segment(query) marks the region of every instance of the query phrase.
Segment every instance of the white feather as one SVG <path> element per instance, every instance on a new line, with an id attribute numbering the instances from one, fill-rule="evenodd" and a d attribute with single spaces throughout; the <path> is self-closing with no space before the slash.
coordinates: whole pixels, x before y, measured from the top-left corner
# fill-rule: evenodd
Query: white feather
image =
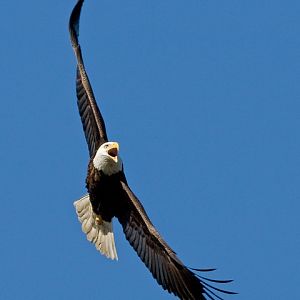
<path id="1" fill-rule="evenodd" d="M 100 215 L 99 217 L 93 212 L 89 197 L 89 195 L 85 195 L 80 199 L 74 202 L 74 204 L 78 218 L 78 219 L 82 225 L 82 231 L 87 235 L 87 239 L 95 245 L 96 249 L 108 258 L 118 260 L 115 244 L 113 230 L 113 226 L 112 222 L 107 222 L 102 220 Z"/>
<path id="2" fill-rule="evenodd" d="M 122 160 L 120 156 L 118 154 L 117 161 L 115 161 L 107 152 L 106 146 L 112 144 L 117 144 L 114 142 L 108 142 L 106 143 L 102 144 L 97 151 L 93 160 L 93 164 L 96 169 L 100 171 L 101 170 L 104 174 L 109 176 L 117 173 L 121 171 L 122 169 Z"/>

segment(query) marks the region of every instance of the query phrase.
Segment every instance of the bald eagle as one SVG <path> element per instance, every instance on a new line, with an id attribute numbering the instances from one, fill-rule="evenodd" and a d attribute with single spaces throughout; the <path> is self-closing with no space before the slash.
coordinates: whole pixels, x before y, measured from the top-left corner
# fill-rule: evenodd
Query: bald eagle
<path id="1" fill-rule="evenodd" d="M 222 299 L 216 292 L 231 294 L 235 293 L 214 287 L 208 282 L 221 283 L 228 283 L 232 280 L 214 280 L 201 276 L 198 272 L 210 271 L 214 269 L 195 269 L 189 268 L 182 263 L 176 254 L 162 238 L 151 222 L 139 200 L 131 190 L 128 184 L 124 173 L 122 160 L 119 154 L 119 143 L 108 141 L 104 120 L 98 107 L 86 72 L 78 39 L 79 35 L 79 22 L 81 10 L 84 0 L 78 0 L 70 16 L 69 27 L 71 41 L 75 54 L 77 62 L 76 88 L 77 96 L 77 103 L 89 151 L 90 159 L 86 180 L 87 194 L 74 203 L 78 218 L 82 225 L 82 229 L 88 239 L 102 254 L 111 259 L 117 259 L 117 253 L 114 238 L 112 220 L 115 216 L 120 223 L 126 238 L 158 283 L 165 290 L 184 300 Z"/>

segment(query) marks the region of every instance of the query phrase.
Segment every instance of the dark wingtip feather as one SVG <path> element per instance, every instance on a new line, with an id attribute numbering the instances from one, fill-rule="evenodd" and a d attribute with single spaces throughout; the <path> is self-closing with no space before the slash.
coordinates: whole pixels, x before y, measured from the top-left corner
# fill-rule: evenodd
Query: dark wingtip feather
<path id="1" fill-rule="evenodd" d="M 79 28 L 79 23 L 81 10 L 84 0 L 79 0 L 74 7 L 71 14 L 69 21 L 69 29 L 72 43 L 77 44 L 78 44 Z"/>
<path id="2" fill-rule="evenodd" d="M 212 297 L 209 293 L 205 292 L 205 294 L 209 299 L 214 300 L 216 299 Z M 221 300 L 224 300 L 221 298 L 217 295 L 213 293 L 212 293 L 214 296 Z"/>
<path id="3" fill-rule="evenodd" d="M 205 291 L 205 295 L 209 297 L 209 298 L 213 300 L 220 299 L 218 300 L 223 300 L 225 299 L 221 297 L 212 291 L 208 289 Z"/>
<path id="4" fill-rule="evenodd" d="M 211 285 L 204 281 L 202 281 L 202 284 L 206 286 L 204 287 L 208 287 L 219 292 L 227 294 L 239 294 L 235 292 L 234 292 L 221 289 L 215 287 Z M 212 292 L 211 290 L 208 291 Z"/>
<path id="5" fill-rule="evenodd" d="M 210 298 L 208 299 L 215 299 L 212 297 L 216 297 L 218 299 L 224 299 L 222 298 L 212 291 L 212 289 L 218 292 L 220 292 L 224 294 L 232 294 L 230 295 L 238 294 L 238 293 L 222 289 L 214 287 L 214 286 L 211 285 L 206 281 L 221 284 L 225 284 L 233 282 L 233 280 L 223 280 L 211 279 L 200 275 L 196 273 L 194 273 L 195 276 L 199 278 L 204 287 L 206 296 Z M 197 272 L 209 272 L 214 271 L 217 269 L 213 268 L 202 269 L 194 268 L 188 268 L 192 271 Z"/>
<path id="6" fill-rule="evenodd" d="M 233 282 L 233 280 L 218 280 L 212 279 L 202 276 L 201 276 L 197 274 L 196 275 L 197 277 L 204 280 L 216 283 L 225 284 Z"/>
<path id="7" fill-rule="evenodd" d="M 189 269 L 194 271 L 201 272 L 209 272 L 217 270 L 215 269 L 217 268 L 213 268 L 201 269 L 188 267 Z"/>

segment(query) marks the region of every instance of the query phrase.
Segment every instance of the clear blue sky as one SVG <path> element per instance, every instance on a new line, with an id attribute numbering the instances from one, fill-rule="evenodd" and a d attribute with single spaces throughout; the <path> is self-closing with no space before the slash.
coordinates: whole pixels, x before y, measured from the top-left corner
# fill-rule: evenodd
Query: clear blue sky
<path id="1" fill-rule="evenodd" d="M 232 278 L 236 281 L 228 287 L 241 293 L 225 299 L 300 299 L 300 154 L 299 132 L 300 128 L 300 1 L 203 1 L 87 0 L 83 8 L 80 39 L 87 68 L 97 99 L 105 118 L 110 139 L 119 141 L 129 183 L 141 200 L 157 229 L 187 265 L 201 268 L 216 267 L 213 278 Z M 0 169 L 1 188 L 0 299 L 106 299 L 175 299 L 159 287 L 124 238 L 119 224 L 115 223 L 119 262 L 112 262 L 102 256 L 85 240 L 71 203 L 85 193 L 85 181 L 88 153 L 76 105 L 75 86 L 75 60 L 67 31 L 68 17 L 76 1 L 4 1 L 0 4 L 1 60 L 1 100 L 0 121 L 1 134 Z"/>

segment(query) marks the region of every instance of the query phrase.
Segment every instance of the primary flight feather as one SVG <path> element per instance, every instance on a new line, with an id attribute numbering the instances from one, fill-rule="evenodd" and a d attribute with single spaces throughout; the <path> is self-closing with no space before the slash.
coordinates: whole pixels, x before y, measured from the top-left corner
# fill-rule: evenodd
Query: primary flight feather
<path id="1" fill-rule="evenodd" d="M 207 282 L 228 283 L 232 280 L 214 280 L 203 277 L 195 272 L 210 270 L 190 269 L 180 261 L 176 254 L 162 238 L 153 225 L 140 202 L 131 190 L 127 182 L 123 169 L 123 162 L 119 155 L 119 143 L 109 141 L 107 135 L 103 118 L 97 104 L 86 72 L 78 39 L 79 33 L 79 22 L 82 5 L 85 0 L 79 0 L 71 13 L 69 24 L 69 28 L 72 46 L 74 50 L 77 62 L 76 83 L 77 103 L 90 155 L 86 185 L 88 194 L 74 203 L 78 218 L 82 225 L 82 229 L 86 234 L 89 241 L 93 243 L 99 252 L 112 259 L 117 259 L 117 254 L 113 231 L 112 220 L 115 216 L 120 223 L 126 238 L 156 280 L 164 289 L 182 299 L 187 300 L 222 299 L 216 292 L 235 294 L 212 286 Z"/>

